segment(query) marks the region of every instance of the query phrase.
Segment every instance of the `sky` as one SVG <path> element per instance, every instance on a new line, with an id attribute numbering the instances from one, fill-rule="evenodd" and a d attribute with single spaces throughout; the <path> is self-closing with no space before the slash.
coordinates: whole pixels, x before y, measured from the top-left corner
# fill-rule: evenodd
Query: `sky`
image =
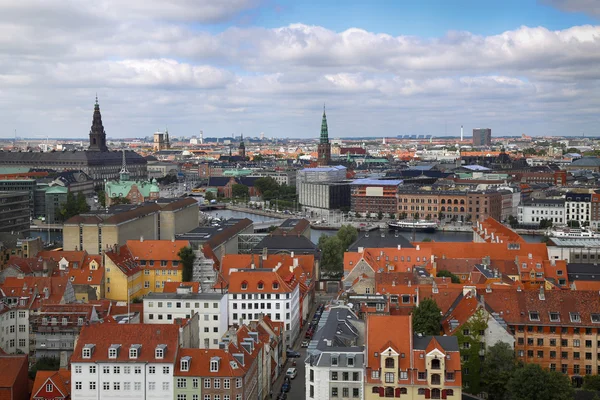
<path id="1" fill-rule="evenodd" d="M 205 137 L 240 135 L 285 138 L 319 138 L 322 109 L 326 105 L 330 138 L 361 136 L 388 137 L 407 134 L 458 135 L 462 124 L 468 136 L 473 128 L 490 127 L 493 135 L 573 135 L 600 136 L 600 0 L 506 0 L 500 1 L 450 0 L 343 0 L 163 0 L 0 0 L 0 137 L 86 138 L 91 125 L 94 97 L 98 97 L 108 138 L 144 137 L 168 128 L 171 137 L 198 135 L 202 130 Z"/>

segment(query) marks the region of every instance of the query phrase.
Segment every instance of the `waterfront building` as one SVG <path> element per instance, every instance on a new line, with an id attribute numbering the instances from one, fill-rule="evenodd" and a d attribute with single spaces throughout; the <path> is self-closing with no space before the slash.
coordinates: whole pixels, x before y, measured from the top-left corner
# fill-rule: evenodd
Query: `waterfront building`
<path id="1" fill-rule="evenodd" d="M 13 234 L 21 234 L 29 231 L 31 220 L 31 197 L 28 192 L 20 191 L 14 192 L 0 192 L 0 232 L 7 232 Z"/>
<path id="2" fill-rule="evenodd" d="M 578 221 L 583 226 L 589 225 L 591 221 L 591 211 L 592 195 L 589 193 L 567 192 L 565 198 L 565 222 L 574 221 Z"/>
<path id="3" fill-rule="evenodd" d="M 524 200 L 518 208 L 518 218 L 519 224 L 526 225 L 538 226 L 542 220 L 546 220 L 550 221 L 554 224 L 565 224 L 567 221 L 565 217 L 565 201 L 564 197 L 559 199 L 536 199 Z"/>
<path id="4" fill-rule="evenodd" d="M 298 193 L 298 202 L 304 207 L 305 211 L 309 211 L 317 213 L 317 215 L 325 213 L 325 216 L 331 210 L 350 209 L 351 205 L 351 188 L 350 181 L 344 182 L 326 182 L 322 183 L 318 182 L 312 183 L 305 182 L 297 183 Z"/>
<path id="5" fill-rule="evenodd" d="M 397 193 L 398 187 L 404 183 L 400 180 L 357 179 L 351 182 L 351 211 L 360 214 L 373 214 L 382 213 L 395 215 L 398 210 L 398 204 Z"/>
<path id="6" fill-rule="evenodd" d="M 323 312 L 316 332 L 308 347 L 308 355 L 305 361 L 305 381 L 306 399 L 349 398 L 361 399 L 365 398 L 364 381 L 365 348 L 364 344 L 365 334 L 365 323 L 354 314 L 348 306 L 336 306 L 328 309 Z"/>

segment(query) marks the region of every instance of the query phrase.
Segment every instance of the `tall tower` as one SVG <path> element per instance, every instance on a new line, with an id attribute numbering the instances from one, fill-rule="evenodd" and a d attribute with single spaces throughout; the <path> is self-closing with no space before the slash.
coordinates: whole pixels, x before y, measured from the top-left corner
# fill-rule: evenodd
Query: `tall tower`
<path id="1" fill-rule="evenodd" d="M 461 125 L 461 129 L 460 140 L 462 143 L 463 139 L 463 133 L 464 135 L 463 125 Z"/>
<path id="2" fill-rule="evenodd" d="M 102 122 L 100 110 L 97 95 L 94 107 L 93 119 L 92 124 L 89 135 L 89 141 L 90 143 L 88 149 L 90 151 L 96 151 L 107 152 L 108 150 L 106 143 L 106 136 L 104 128 Z"/>
<path id="3" fill-rule="evenodd" d="M 244 159 L 245 159 L 246 155 L 245 145 L 243 137 L 243 132 L 241 135 L 241 138 L 238 150 L 238 154 Z"/>
<path id="4" fill-rule="evenodd" d="M 328 129 L 326 115 L 324 105 L 322 120 L 321 130 L 320 137 L 320 141 L 318 145 L 318 159 L 317 161 L 318 165 L 329 165 L 331 158 L 331 145 L 329 141 L 328 134 Z"/>
<path id="5" fill-rule="evenodd" d="M 128 181 L 130 178 L 130 174 L 128 170 L 127 171 L 126 160 L 126 153 L 124 149 L 122 151 L 122 167 L 120 171 L 119 176 L 120 181 Z"/>

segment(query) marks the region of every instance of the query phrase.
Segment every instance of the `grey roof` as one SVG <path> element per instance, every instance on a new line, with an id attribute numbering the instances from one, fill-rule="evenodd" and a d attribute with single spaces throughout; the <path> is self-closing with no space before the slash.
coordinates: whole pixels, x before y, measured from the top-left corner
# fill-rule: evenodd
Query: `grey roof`
<path id="1" fill-rule="evenodd" d="M 264 248 L 267 248 L 269 253 L 288 252 L 294 251 L 299 254 L 315 254 L 318 250 L 316 245 L 309 239 L 302 235 L 267 235 L 253 248 L 252 252 L 256 254 L 261 253 Z"/>
<path id="2" fill-rule="evenodd" d="M 564 205 L 565 201 L 564 197 L 563 199 L 532 199 L 523 201 L 523 205 L 527 206 L 528 205 L 541 205 L 545 204 L 552 205 L 558 204 L 559 205 Z"/>
<path id="3" fill-rule="evenodd" d="M 570 263 L 567 265 L 567 269 L 569 280 L 574 281 L 578 280 L 589 281 L 600 281 L 600 265 L 595 265 L 592 263 Z"/>
<path id="4" fill-rule="evenodd" d="M 574 161 L 570 164 L 570 166 L 577 167 L 600 167 L 600 158 L 598 157 L 583 157 L 579 159 Z"/>
<path id="5" fill-rule="evenodd" d="M 77 161 L 82 162 L 86 161 L 91 164 L 99 163 L 112 164 L 122 164 L 122 151 L 109 151 L 105 152 L 95 151 L 62 151 L 40 152 L 6 152 L 0 150 L 0 164 L 7 162 L 20 162 L 24 164 L 53 162 L 56 163 L 73 162 Z M 127 164 L 147 164 L 146 159 L 134 151 L 126 151 L 126 160 Z"/>
<path id="6" fill-rule="evenodd" d="M 457 337 L 453 336 L 422 336 L 414 335 L 413 338 L 414 350 L 425 350 L 429 344 L 434 337 L 438 343 L 442 346 L 445 351 L 459 351 L 458 341 Z"/>
<path id="7" fill-rule="evenodd" d="M 374 231 L 372 232 L 366 232 L 360 233 L 356 241 L 349 246 L 348 251 L 353 252 L 357 252 L 359 247 L 368 248 L 396 248 L 399 244 L 403 248 L 412 248 L 414 247 L 409 240 L 397 232 Z"/>
<path id="8" fill-rule="evenodd" d="M 552 243 L 556 246 L 561 247 L 600 247 L 600 238 L 563 238 L 551 237 L 550 239 Z"/>

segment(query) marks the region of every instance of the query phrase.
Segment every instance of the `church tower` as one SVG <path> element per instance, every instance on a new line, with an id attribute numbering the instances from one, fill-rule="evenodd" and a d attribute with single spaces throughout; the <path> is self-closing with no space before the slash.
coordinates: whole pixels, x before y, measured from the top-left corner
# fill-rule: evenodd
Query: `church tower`
<path id="1" fill-rule="evenodd" d="M 244 159 L 246 158 L 246 152 L 244 140 L 243 138 L 243 134 L 242 133 L 238 151 L 238 155 Z"/>
<path id="2" fill-rule="evenodd" d="M 122 167 L 119 174 L 119 180 L 125 182 L 123 181 L 128 181 L 130 178 L 130 174 L 127 168 L 126 161 L 126 154 L 125 150 L 122 150 Z"/>
<path id="3" fill-rule="evenodd" d="M 321 130 L 320 137 L 320 141 L 318 145 L 318 158 L 317 162 L 319 166 L 329 165 L 331 158 L 331 145 L 329 141 L 328 134 L 328 129 L 326 115 L 324 105 L 322 120 Z"/>
<path id="4" fill-rule="evenodd" d="M 93 151 L 107 152 L 108 150 L 106 143 L 106 136 L 102 122 L 97 95 L 96 100 L 94 107 L 93 120 L 91 128 L 89 135 L 89 142 L 90 142 L 88 150 Z"/>

